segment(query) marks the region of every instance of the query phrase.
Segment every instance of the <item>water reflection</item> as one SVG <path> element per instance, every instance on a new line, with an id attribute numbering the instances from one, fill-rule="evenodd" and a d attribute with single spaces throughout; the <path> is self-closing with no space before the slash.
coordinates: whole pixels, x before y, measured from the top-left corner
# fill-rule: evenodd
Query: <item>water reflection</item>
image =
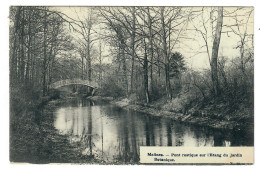
<path id="1" fill-rule="evenodd" d="M 67 135 L 70 141 L 70 143 L 75 144 L 81 149 L 82 155 L 86 155 L 95 158 L 110 162 L 139 162 L 139 146 L 188 146 L 192 147 L 203 146 L 225 146 L 244 145 L 244 141 L 239 140 L 240 133 L 214 131 L 207 128 L 181 124 L 170 119 L 154 117 L 132 111 L 126 111 L 111 105 L 96 105 L 92 102 L 84 100 L 78 100 L 76 101 L 58 108 L 55 112 L 55 121 L 54 125 L 59 134 Z"/>

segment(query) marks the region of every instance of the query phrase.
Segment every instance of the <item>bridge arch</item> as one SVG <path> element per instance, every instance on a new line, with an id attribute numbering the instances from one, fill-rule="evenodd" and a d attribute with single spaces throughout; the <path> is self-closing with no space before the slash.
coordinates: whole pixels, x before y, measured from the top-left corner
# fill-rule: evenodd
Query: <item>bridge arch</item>
<path id="1" fill-rule="evenodd" d="M 87 80 L 77 79 L 68 79 L 66 80 L 61 80 L 53 83 L 49 85 L 49 88 L 52 89 L 56 89 L 64 86 L 73 85 L 82 85 L 90 87 L 94 89 L 99 88 L 99 85 L 95 82 Z"/>

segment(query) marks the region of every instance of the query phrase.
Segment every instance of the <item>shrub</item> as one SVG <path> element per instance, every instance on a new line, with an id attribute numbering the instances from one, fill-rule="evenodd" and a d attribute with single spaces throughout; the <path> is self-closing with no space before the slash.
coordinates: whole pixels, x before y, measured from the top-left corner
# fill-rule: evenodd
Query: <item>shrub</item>
<path id="1" fill-rule="evenodd" d="M 116 78 L 112 76 L 113 77 L 107 77 L 105 81 L 103 81 L 102 86 L 100 90 L 100 94 L 103 96 L 110 96 L 114 98 L 116 98 L 121 97 L 125 95 L 125 93 L 124 89 L 121 87 L 122 86 L 117 84 L 117 80 Z"/>

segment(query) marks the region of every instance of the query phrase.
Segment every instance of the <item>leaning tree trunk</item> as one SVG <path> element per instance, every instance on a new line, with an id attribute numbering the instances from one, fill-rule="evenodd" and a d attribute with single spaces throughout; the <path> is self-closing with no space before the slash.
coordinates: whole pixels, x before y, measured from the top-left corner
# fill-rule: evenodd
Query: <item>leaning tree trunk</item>
<path id="1" fill-rule="evenodd" d="M 218 96 L 220 92 L 220 90 L 218 80 L 218 71 L 217 67 L 218 61 L 218 53 L 221 36 L 222 27 L 223 21 L 223 7 L 218 7 L 218 16 L 217 21 L 216 30 L 214 38 L 212 51 L 211 68 L 211 72 L 213 87 L 214 92 L 215 96 Z"/>

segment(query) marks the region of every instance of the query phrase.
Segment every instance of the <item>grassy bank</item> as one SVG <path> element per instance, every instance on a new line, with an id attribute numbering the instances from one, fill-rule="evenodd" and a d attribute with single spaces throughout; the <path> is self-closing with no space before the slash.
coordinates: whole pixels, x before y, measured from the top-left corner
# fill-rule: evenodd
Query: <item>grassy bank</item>
<path id="1" fill-rule="evenodd" d="M 11 88 L 10 109 L 10 162 L 44 163 L 97 163 L 97 160 L 100 164 L 103 162 L 90 156 L 82 155 L 77 144 L 71 144 L 66 136 L 60 135 L 58 134 L 53 125 L 54 120 L 52 112 L 54 111 L 56 107 L 70 99 L 58 99 L 52 95 L 41 97 L 39 90 L 34 90 L 21 87 L 22 88 Z"/>
<path id="2" fill-rule="evenodd" d="M 133 96 L 129 98 L 123 98 L 115 100 L 111 102 L 120 107 L 127 109 L 131 109 L 140 112 L 149 114 L 155 116 L 169 117 L 175 120 L 182 122 L 188 123 L 220 129 L 252 129 L 253 132 L 253 119 L 253 108 L 247 107 L 249 108 L 241 107 L 236 109 L 232 111 L 229 105 L 220 101 L 211 101 L 207 103 L 201 103 L 197 101 L 191 102 L 189 106 L 184 104 L 183 99 L 177 98 L 170 100 L 163 98 L 152 102 L 148 104 L 143 104 L 145 103 L 135 101 Z"/>

